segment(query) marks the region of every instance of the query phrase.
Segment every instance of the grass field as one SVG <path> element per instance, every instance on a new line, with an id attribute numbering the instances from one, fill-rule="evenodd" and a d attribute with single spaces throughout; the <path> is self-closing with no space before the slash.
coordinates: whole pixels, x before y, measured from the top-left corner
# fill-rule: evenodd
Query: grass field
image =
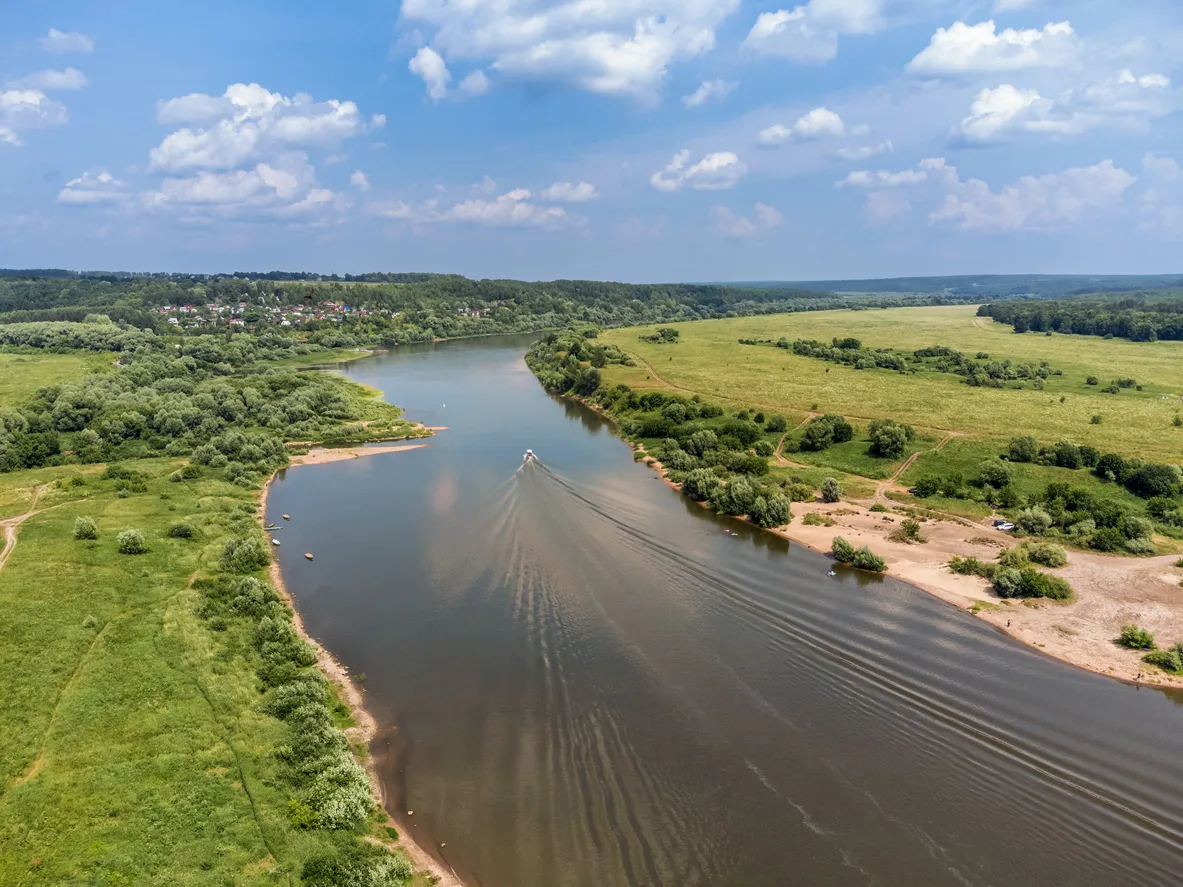
<path id="1" fill-rule="evenodd" d="M 1173 417 L 1183 412 L 1183 342 L 1140 343 L 1073 336 L 1013 333 L 1010 328 L 976 316 L 972 305 L 881 310 L 812 312 L 673 324 L 682 334 L 677 345 L 654 345 L 637 340 L 654 328 L 607 330 L 600 337 L 640 358 L 636 367 L 610 366 L 603 371 L 606 383 L 624 382 L 636 388 L 672 389 L 698 394 L 726 404 L 754 406 L 799 420 L 812 408 L 862 419 L 891 417 L 929 432 L 952 431 L 1003 438 L 1027 432 L 1047 444 L 1066 438 L 1107 451 L 1177 462 L 1183 455 L 1183 429 L 1172 426 Z M 956 375 L 929 373 L 907 376 L 886 369 L 857 370 L 767 346 L 740 346 L 738 338 L 777 340 L 781 337 L 826 340 L 836 337 L 856 336 L 868 347 L 918 348 L 940 344 L 968 353 L 987 352 L 992 359 L 1037 363 L 1044 359 L 1063 375 L 1049 377 L 1045 391 L 973 388 Z M 1115 378 L 1134 378 L 1145 390 L 1105 394 L 1099 390 Z M 1100 387 L 1085 385 L 1089 374 L 1101 379 Z"/>
<path id="2" fill-rule="evenodd" d="M 330 832 L 296 830 L 288 820 L 289 789 L 273 751 L 287 738 L 284 724 L 260 712 L 255 666 L 197 617 L 191 577 L 215 572 L 223 540 L 253 518 L 231 508 L 255 502 L 259 493 L 209 477 L 175 484 L 164 479 L 179 463 L 155 460 L 128 465 L 149 475 L 147 491 L 120 498 L 112 482 L 99 479 L 103 466 L 63 466 L 0 476 L 0 500 L 15 496 L 28 505 L 39 487 L 38 514 L 22 525 L 17 543 L 0 576 L 0 667 L 6 678 L 0 690 L 0 885 L 296 885 L 302 860 L 332 847 Z M 115 536 L 131 526 L 142 530 L 151 551 L 138 557 L 118 554 Z M 94 516 L 101 532 L 96 543 L 71 538 L 76 517 Z M 200 541 L 167 538 L 167 526 L 182 519 L 201 529 Z M 81 485 L 58 482 L 80 477 Z"/>
<path id="3" fill-rule="evenodd" d="M 0 353 L 0 404 L 19 404 L 28 401 L 40 387 L 60 384 L 111 367 L 116 355 L 108 353 L 81 354 L 19 353 Z"/>

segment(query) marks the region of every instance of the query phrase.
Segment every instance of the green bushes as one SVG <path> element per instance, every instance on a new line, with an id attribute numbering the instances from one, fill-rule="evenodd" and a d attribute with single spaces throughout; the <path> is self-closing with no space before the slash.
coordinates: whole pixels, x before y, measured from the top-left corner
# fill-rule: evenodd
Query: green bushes
<path id="1" fill-rule="evenodd" d="M 1006 568 L 1022 568 L 1030 563 L 1034 563 L 1053 568 L 1064 566 L 1067 562 L 1066 553 L 1062 546 L 1051 543 L 1034 542 L 1027 540 L 1012 548 L 1004 550 L 999 557 L 999 565 Z"/>
<path id="2" fill-rule="evenodd" d="M 1170 648 L 1147 653 L 1143 658 L 1144 663 L 1156 666 L 1173 675 L 1183 675 L 1183 643 L 1177 643 Z"/>
<path id="3" fill-rule="evenodd" d="M 200 536 L 200 532 L 192 524 L 185 522 L 171 524 L 167 531 L 167 536 L 171 538 L 190 540 L 196 539 Z"/>
<path id="4" fill-rule="evenodd" d="M 777 414 L 768 418 L 767 422 L 765 426 L 768 432 L 777 433 L 782 433 L 786 431 L 788 426 L 787 419 L 782 415 Z"/>
<path id="5" fill-rule="evenodd" d="M 827 515 L 816 512 L 809 512 L 803 519 L 803 524 L 807 526 L 823 526 L 830 527 L 835 525 L 835 521 Z"/>
<path id="6" fill-rule="evenodd" d="M 832 553 L 835 560 L 852 566 L 858 569 L 881 573 L 886 570 L 886 564 L 883 558 L 876 555 L 866 546 L 857 549 L 845 538 L 838 536 L 832 540 Z"/>
<path id="7" fill-rule="evenodd" d="M 1029 567 L 1019 569 L 1000 567 L 996 572 L 993 580 L 995 592 L 1002 598 L 1045 598 L 1061 601 L 1069 600 L 1073 593 L 1070 585 L 1064 580 Z"/>
<path id="8" fill-rule="evenodd" d="M 853 438 L 853 427 L 841 415 L 833 414 L 828 414 L 811 420 L 806 427 L 801 444 L 802 449 L 814 451 L 824 450 L 833 444 L 846 442 Z"/>
<path id="9" fill-rule="evenodd" d="M 927 539 L 921 534 L 921 524 L 917 520 L 910 518 L 906 518 L 889 536 L 889 541 L 911 544 L 927 542 Z"/>
<path id="10" fill-rule="evenodd" d="M 907 449 L 908 443 L 914 438 L 915 433 L 911 426 L 901 424 L 891 419 L 878 419 L 871 422 L 868 431 L 871 442 L 870 452 L 874 455 L 883 458 L 899 459 Z"/>
<path id="11" fill-rule="evenodd" d="M 140 530 L 136 529 L 128 529 L 119 533 L 117 537 L 117 546 L 119 553 L 126 555 L 139 555 L 147 553 L 149 549 Z"/>
<path id="12" fill-rule="evenodd" d="M 1151 651 L 1155 649 L 1155 637 L 1150 631 L 1132 624 L 1126 624 L 1122 629 L 1117 642 L 1122 646 L 1131 649 Z"/>
<path id="13" fill-rule="evenodd" d="M 836 503 L 841 500 L 842 490 L 836 479 L 832 478 L 826 478 L 823 482 L 821 488 L 821 493 L 823 501 L 827 503 Z"/>
<path id="14" fill-rule="evenodd" d="M 254 536 L 248 537 L 233 537 L 226 542 L 219 560 L 219 568 L 224 572 L 243 574 L 255 572 L 268 566 L 271 562 L 271 555 L 262 540 Z"/>
<path id="15" fill-rule="evenodd" d="M 84 516 L 76 518 L 74 526 L 73 535 L 75 540 L 96 540 L 98 537 L 98 530 L 96 521 L 92 517 Z"/>
<path id="16" fill-rule="evenodd" d="M 961 575 L 974 575 L 993 580 L 998 569 L 996 565 L 983 562 L 975 557 L 966 557 L 954 556 L 949 563 L 949 568 L 953 573 Z"/>
<path id="17" fill-rule="evenodd" d="M 400 853 L 393 853 L 368 843 L 354 842 L 336 854 L 315 857 L 307 861 L 300 872 L 301 882 L 307 887 L 394 887 L 405 884 L 411 879 L 413 872 L 410 862 Z"/>

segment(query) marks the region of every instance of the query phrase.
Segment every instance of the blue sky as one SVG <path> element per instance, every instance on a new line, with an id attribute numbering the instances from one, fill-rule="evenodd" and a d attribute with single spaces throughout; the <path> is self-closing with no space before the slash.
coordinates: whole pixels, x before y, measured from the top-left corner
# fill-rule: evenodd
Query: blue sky
<path id="1" fill-rule="evenodd" d="M 637 281 L 795 279 L 965 273 L 1176 272 L 1183 238 L 1183 2 L 1169 0 L 808 0 L 802 4 L 748 0 L 360 0 L 347 4 L 210 0 L 198 5 L 9 1 L 0 31 L 0 266 L 124 270 L 426 270 L 533 279 L 572 277 Z"/>

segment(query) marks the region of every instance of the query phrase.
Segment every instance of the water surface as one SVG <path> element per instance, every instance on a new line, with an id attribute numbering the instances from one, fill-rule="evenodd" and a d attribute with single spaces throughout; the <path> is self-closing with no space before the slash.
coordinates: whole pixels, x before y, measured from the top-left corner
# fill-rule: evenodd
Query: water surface
<path id="1" fill-rule="evenodd" d="M 906 584 L 847 573 L 830 580 L 824 557 L 703 511 L 662 484 L 593 412 L 546 395 L 522 363 L 523 340 L 487 340 L 413 349 L 349 365 L 350 376 L 381 389 L 414 419 L 449 427 L 426 449 L 286 472 L 272 488 L 269 515 L 292 514 L 281 535 L 283 572 L 311 631 L 364 679 L 368 705 L 386 729 L 376 746 L 384 782 L 407 827 L 469 883 L 483 887 L 879 885 L 1104 885 L 1172 882 L 1183 864 L 1183 708 L 1162 692 L 1125 686 L 1047 659 Z M 527 446 L 542 458 L 539 465 L 521 465 Z"/>

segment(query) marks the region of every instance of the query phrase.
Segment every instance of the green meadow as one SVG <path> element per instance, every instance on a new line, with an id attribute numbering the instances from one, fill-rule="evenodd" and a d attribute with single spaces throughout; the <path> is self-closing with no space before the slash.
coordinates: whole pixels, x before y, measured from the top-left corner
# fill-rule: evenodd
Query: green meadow
<path id="1" fill-rule="evenodd" d="M 1069 438 L 1079 444 L 1138 457 L 1177 461 L 1183 451 L 1183 429 L 1171 424 L 1183 408 L 1183 342 L 1136 343 L 1118 339 L 1011 332 L 1011 328 L 977 316 L 973 306 L 806 312 L 672 324 L 681 334 L 676 346 L 639 341 L 655 327 L 605 330 L 600 337 L 637 357 L 636 367 L 610 366 L 603 371 L 606 384 L 624 382 L 637 389 L 667 389 L 783 414 L 798 422 L 814 409 L 864 421 L 886 416 L 912 425 L 931 438 L 950 432 L 997 438 L 1003 443 L 1016 433 L 1034 434 L 1042 444 Z M 767 345 L 739 345 L 738 339 L 815 339 L 825 341 L 850 336 L 860 339 L 865 347 L 913 350 L 938 345 L 1017 364 L 1047 361 L 1058 374 L 1047 378 L 1045 390 L 971 387 L 958 375 L 932 372 L 904 375 L 889 369 L 854 369 Z M 1100 390 L 1117 378 L 1133 378 L 1144 389 L 1108 394 Z M 1090 375 L 1101 380 L 1095 387 L 1085 384 Z"/>
<path id="2" fill-rule="evenodd" d="M 0 352 L 0 406 L 23 403 L 31 399 L 38 388 L 56 385 L 76 379 L 88 373 L 101 372 L 113 365 L 117 355 L 109 353 L 77 353 L 57 354 L 32 351 L 28 353 L 10 353 Z"/>

